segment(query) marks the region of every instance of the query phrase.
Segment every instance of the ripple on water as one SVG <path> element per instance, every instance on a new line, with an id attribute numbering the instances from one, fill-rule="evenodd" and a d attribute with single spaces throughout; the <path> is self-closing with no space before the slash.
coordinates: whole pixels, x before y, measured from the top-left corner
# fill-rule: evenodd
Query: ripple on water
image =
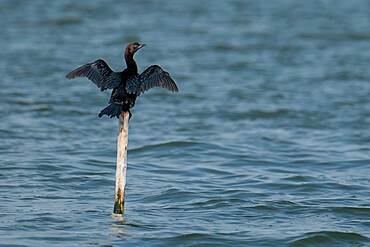
<path id="1" fill-rule="evenodd" d="M 318 232 L 307 233 L 295 240 L 289 242 L 289 246 L 295 247 L 296 246 L 323 246 L 321 247 L 328 246 L 341 246 L 346 247 L 359 246 L 366 246 L 369 242 L 370 239 L 360 234 L 348 232 L 324 231 Z"/>
<path id="2" fill-rule="evenodd" d="M 348 1 L 248 1 L 242 0 L 205 2 L 196 0 L 148 1 L 144 4 L 133 1 L 62 1 L 33 0 L 29 1 L 0 1 L 1 22 L 0 43 L 0 99 L 0 245 L 17 246 L 123 246 L 367 246 L 369 223 L 368 171 L 369 163 L 369 45 L 368 0 Z M 97 114 L 109 101 L 110 91 L 101 93 L 97 87 L 86 79 L 67 80 L 64 75 L 78 66 L 102 57 L 115 70 L 123 69 L 123 45 L 135 41 L 148 43 L 135 57 L 141 71 L 151 64 L 160 64 L 178 83 L 181 92 L 174 94 L 157 87 L 139 97 L 130 121 L 125 216 L 111 217 L 114 195 L 117 131 L 117 119 L 97 118 Z"/>

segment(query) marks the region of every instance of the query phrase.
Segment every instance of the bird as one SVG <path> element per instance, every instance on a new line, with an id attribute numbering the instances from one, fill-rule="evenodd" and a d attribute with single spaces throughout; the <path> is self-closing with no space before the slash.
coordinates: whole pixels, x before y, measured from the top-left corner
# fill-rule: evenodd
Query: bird
<path id="1" fill-rule="evenodd" d="M 139 75 L 137 65 L 133 57 L 136 52 L 146 45 L 135 42 L 126 46 L 124 56 L 127 68 L 120 72 L 114 72 L 103 59 L 99 59 L 91 63 L 88 63 L 72 71 L 66 75 L 66 78 L 71 79 L 78 77 L 86 77 L 102 90 L 113 89 L 109 102 L 109 105 L 100 112 L 98 116 L 101 117 L 105 114 L 111 118 L 115 117 L 119 118 L 121 112 L 129 112 L 129 118 L 131 118 L 132 114 L 130 110 L 135 104 L 136 98 L 146 91 L 154 87 L 158 87 L 165 88 L 173 92 L 179 92 L 178 87 L 168 72 L 164 71 L 159 65 L 151 65 Z"/>

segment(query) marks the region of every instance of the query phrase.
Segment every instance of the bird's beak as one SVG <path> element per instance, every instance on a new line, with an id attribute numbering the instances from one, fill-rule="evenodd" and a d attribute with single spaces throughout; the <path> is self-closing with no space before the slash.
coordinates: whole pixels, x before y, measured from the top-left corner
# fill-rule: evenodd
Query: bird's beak
<path id="1" fill-rule="evenodd" d="M 142 44 L 138 46 L 138 50 L 145 46 L 146 46 L 146 44 Z"/>

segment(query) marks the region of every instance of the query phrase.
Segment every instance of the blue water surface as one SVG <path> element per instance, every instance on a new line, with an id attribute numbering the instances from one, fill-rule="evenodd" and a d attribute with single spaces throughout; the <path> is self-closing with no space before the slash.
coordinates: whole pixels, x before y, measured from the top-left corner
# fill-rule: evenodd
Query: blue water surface
<path id="1" fill-rule="evenodd" d="M 0 1 L 0 87 L 0 246 L 326 246 L 369 246 L 370 228 L 369 170 L 370 158 L 370 24 L 370 1 L 325 0 L 301 1 L 288 0 L 270 1 L 218 0 L 156 1 L 71 1 L 20 1 Z M 96 117 L 109 101 L 109 92 L 102 92 L 86 78 L 67 80 L 65 74 L 81 65 L 102 58 L 116 71 L 124 69 L 123 50 L 126 45 L 136 41 L 148 44 L 134 56 L 141 71 L 153 64 L 158 64 L 171 74 L 181 90 L 176 94 L 156 87 L 138 98 L 130 121 L 125 215 L 113 215 L 116 155 L 117 119 Z"/>

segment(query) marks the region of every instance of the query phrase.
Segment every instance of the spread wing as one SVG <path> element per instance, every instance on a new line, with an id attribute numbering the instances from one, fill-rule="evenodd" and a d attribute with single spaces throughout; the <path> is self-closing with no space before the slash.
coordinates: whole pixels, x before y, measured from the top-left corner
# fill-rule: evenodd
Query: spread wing
<path id="1" fill-rule="evenodd" d="M 128 93 L 133 94 L 139 95 L 152 88 L 156 86 L 160 87 L 165 88 L 173 92 L 178 92 L 178 88 L 176 84 L 170 76 L 168 72 L 164 71 L 160 66 L 156 65 L 152 65 L 139 75 L 131 76 L 126 82 L 126 89 Z"/>
<path id="2" fill-rule="evenodd" d="M 100 59 L 92 63 L 88 63 L 70 72 L 65 78 L 72 79 L 78 77 L 86 77 L 99 87 L 103 91 L 107 89 L 112 89 L 119 85 L 121 81 L 120 73 L 114 72 L 111 69 L 104 60 Z"/>

